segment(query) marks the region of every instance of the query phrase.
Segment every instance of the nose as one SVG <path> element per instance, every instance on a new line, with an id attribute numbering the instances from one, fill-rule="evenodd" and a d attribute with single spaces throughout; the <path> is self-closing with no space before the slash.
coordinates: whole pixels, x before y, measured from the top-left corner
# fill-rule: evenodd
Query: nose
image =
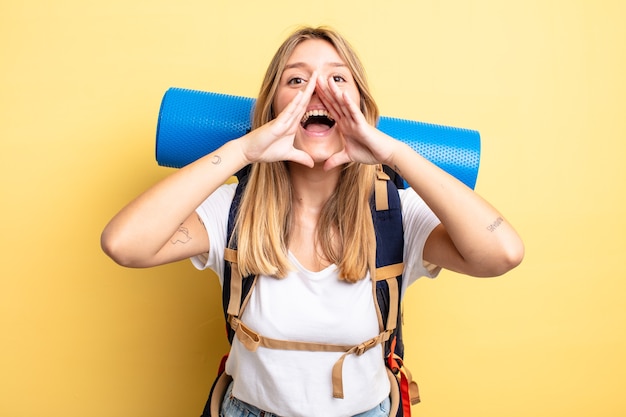
<path id="1" fill-rule="evenodd" d="M 316 88 L 313 92 L 309 101 L 309 104 L 319 104 L 322 102 L 317 91 L 317 89 L 320 87 L 316 87 Z"/>

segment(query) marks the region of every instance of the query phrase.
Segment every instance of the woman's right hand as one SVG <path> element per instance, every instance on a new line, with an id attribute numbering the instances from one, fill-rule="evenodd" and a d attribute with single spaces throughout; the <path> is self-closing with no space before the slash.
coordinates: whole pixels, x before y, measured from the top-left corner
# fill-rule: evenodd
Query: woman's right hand
<path id="1" fill-rule="evenodd" d="M 239 140 L 243 154 L 249 163 L 260 162 L 293 161 L 312 168 L 315 162 L 306 152 L 297 149 L 293 146 L 294 138 L 308 104 L 316 86 L 317 73 L 314 72 L 305 89 L 299 91 L 283 111 L 274 119 L 262 126 L 250 132 Z"/>

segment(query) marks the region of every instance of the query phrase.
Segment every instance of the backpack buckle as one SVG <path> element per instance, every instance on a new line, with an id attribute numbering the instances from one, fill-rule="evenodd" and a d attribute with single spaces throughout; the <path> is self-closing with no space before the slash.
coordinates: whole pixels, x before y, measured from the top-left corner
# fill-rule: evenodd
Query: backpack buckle
<path id="1" fill-rule="evenodd" d="M 355 351 L 355 355 L 359 356 L 361 355 L 371 348 L 377 345 L 380 341 L 380 337 L 378 336 L 376 337 L 371 339 L 357 346 L 356 347 Z"/>
<path id="2" fill-rule="evenodd" d="M 238 318 L 233 316 L 231 319 L 231 325 L 234 331 L 235 331 L 235 335 L 242 344 L 248 351 L 255 352 L 261 343 L 261 336 L 243 324 Z"/>

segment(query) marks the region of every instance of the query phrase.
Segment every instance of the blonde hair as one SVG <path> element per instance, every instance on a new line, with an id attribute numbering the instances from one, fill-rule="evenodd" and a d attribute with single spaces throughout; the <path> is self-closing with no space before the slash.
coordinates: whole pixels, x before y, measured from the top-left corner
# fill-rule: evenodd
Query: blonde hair
<path id="1" fill-rule="evenodd" d="M 247 186 L 243 194 L 233 236 L 237 239 L 239 269 L 243 275 L 260 274 L 283 278 L 292 267 L 287 256 L 292 220 L 292 186 L 286 162 L 268 163 L 256 163 L 252 165 Z M 337 188 L 324 206 L 318 223 L 317 240 L 326 259 L 338 265 L 340 278 L 349 282 L 356 282 L 366 276 L 368 255 L 374 243 L 371 238 L 373 231 L 370 203 L 376 166 L 350 163 L 342 170 Z M 305 40 L 320 39 L 329 42 L 346 63 L 352 74 L 360 95 L 360 108 L 369 124 L 375 125 L 379 115 L 378 108 L 370 93 L 362 63 L 348 42 L 334 30 L 326 27 L 306 27 L 296 31 L 279 47 L 266 72 L 256 103 L 252 119 L 252 129 L 258 128 L 274 118 L 273 102 L 282 73 L 289 58 L 296 47 Z M 339 245 L 332 244 L 338 241 Z"/>

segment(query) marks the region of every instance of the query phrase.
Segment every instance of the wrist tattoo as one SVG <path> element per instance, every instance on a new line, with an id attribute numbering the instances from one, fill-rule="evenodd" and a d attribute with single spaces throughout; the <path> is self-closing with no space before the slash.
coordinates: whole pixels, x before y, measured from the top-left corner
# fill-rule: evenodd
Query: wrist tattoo
<path id="1" fill-rule="evenodd" d="M 214 165 L 218 165 L 220 164 L 222 159 L 219 155 L 215 155 L 212 160 L 212 162 Z"/>
<path id="2" fill-rule="evenodd" d="M 488 226 L 487 225 L 487 230 L 491 232 L 494 232 L 503 222 L 504 221 L 502 217 L 498 217 L 493 223 Z"/>
<path id="3" fill-rule="evenodd" d="M 174 235 L 171 240 L 171 244 L 174 245 L 179 243 L 184 244 L 188 242 L 192 239 L 189 233 L 189 229 L 181 225 L 178 230 Z"/>

